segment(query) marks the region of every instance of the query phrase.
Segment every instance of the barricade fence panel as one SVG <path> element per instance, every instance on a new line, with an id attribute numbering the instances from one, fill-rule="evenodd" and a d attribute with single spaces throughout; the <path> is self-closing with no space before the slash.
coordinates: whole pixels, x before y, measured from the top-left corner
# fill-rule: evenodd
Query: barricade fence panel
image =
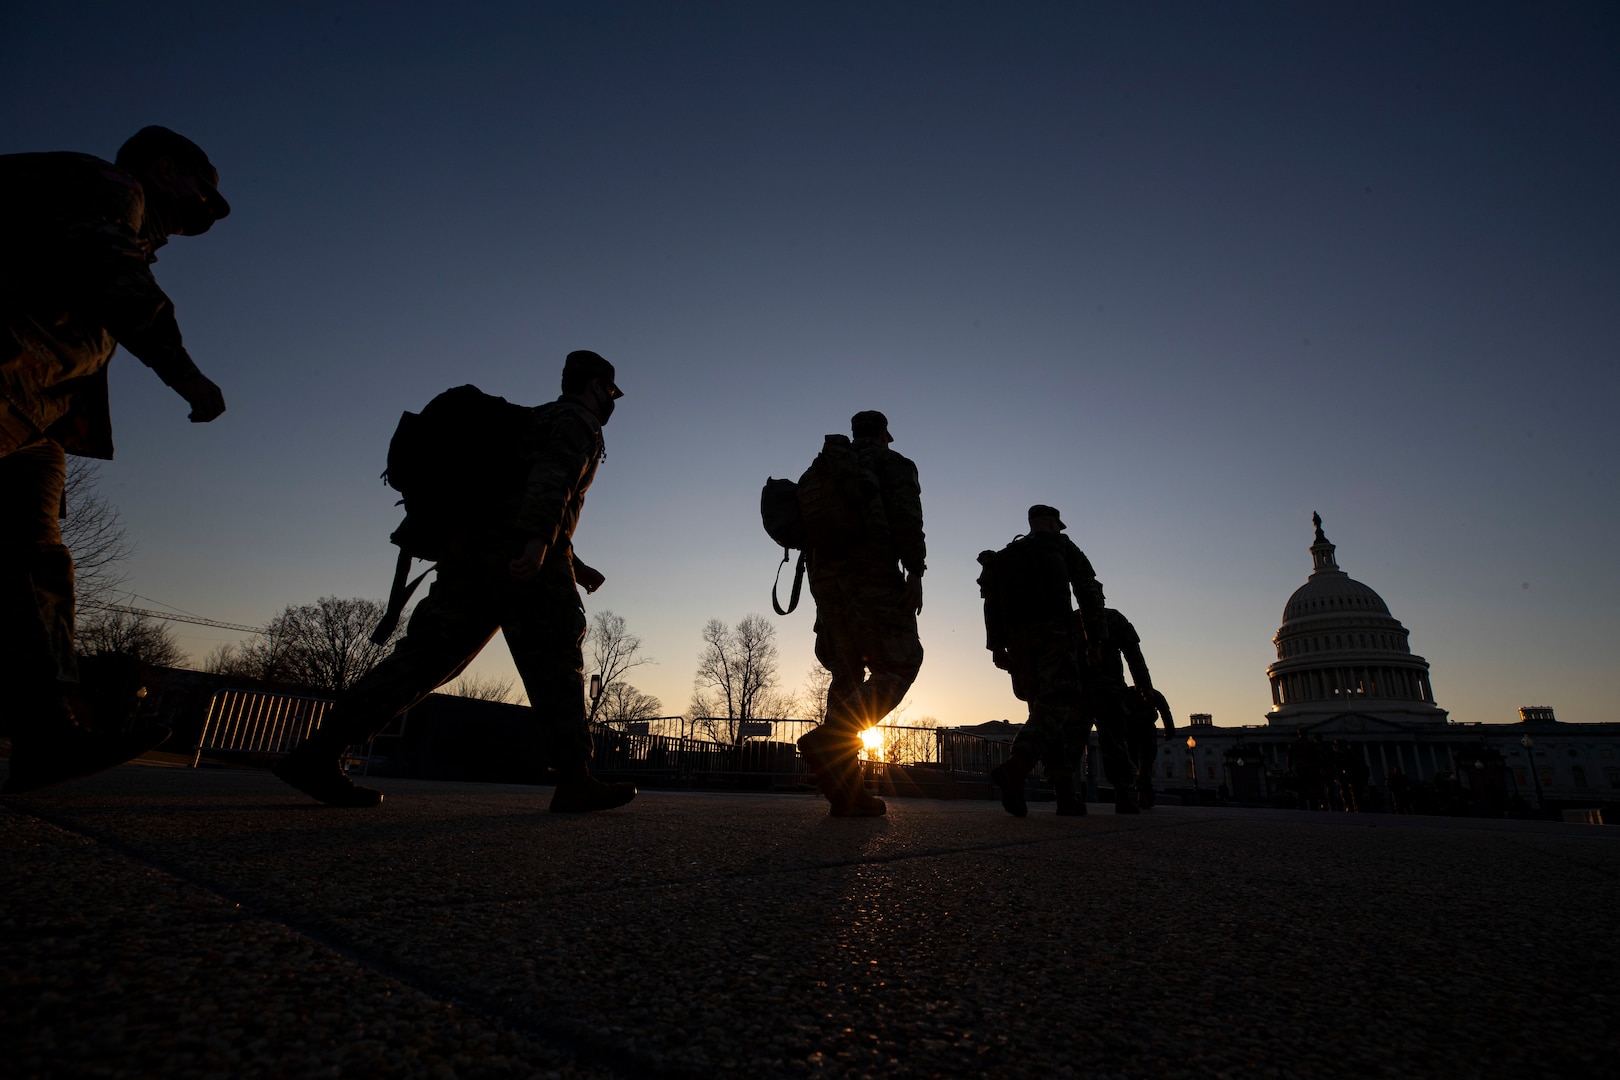
<path id="1" fill-rule="evenodd" d="M 287 754 L 318 728 L 333 704 L 330 699 L 245 690 L 223 689 L 212 696 L 202 732 L 194 751 L 193 767 L 199 765 L 203 754 L 210 751 L 267 754 Z"/>

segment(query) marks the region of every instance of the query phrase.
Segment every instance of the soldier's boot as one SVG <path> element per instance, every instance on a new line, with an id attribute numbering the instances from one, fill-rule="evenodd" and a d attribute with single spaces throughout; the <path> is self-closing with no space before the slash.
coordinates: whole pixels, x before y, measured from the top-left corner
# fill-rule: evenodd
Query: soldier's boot
<path id="1" fill-rule="evenodd" d="M 881 799 L 867 794 L 857 751 L 857 739 L 852 733 L 833 729 L 823 725 L 807 733 L 798 740 L 797 744 L 816 781 L 818 789 L 830 803 L 829 816 L 846 817 L 871 817 L 886 815 L 886 803 Z"/>
<path id="2" fill-rule="evenodd" d="M 1137 789 L 1133 783 L 1129 785 L 1120 785 L 1116 787 L 1115 814 L 1140 814 L 1140 808 Z"/>
<path id="3" fill-rule="evenodd" d="M 1088 812 L 1084 799 L 1074 790 L 1072 774 L 1060 773 L 1052 773 L 1048 776 L 1053 785 L 1056 797 L 1056 807 L 1055 812 L 1057 816 L 1084 816 Z"/>
<path id="4" fill-rule="evenodd" d="M 1140 779 L 1137 786 L 1138 804 L 1141 810 L 1151 809 L 1156 803 L 1156 794 L 1151 779 L 1145 777 Z"/>
<path id="5" fill-rule="evenodd" d="M 856 755 L 851 755 L 845 767 L 845 775 L 838 788 L 838 798 L 830 798 L 829 816 L 838 817 L 875 817 L 886 815 L 887 806 L 884 800 L 866 792 L 864 771 Z"/>
<path id="6" fill-rule="evenodd" d="M 327 805 L 349 808 L 370 808 L 380 805 L 384 797 L 381 791 L 354 783 L 343 770 L 342 760 L 348 746 L 329 732 L 333 729 L 329 726 L 308 737 L 271 769 L 274 775 L 298 790 Z"/>
<path id="7" fill-rule="evenodd" d="M 578 813 L 608 810 L 627 804 L 637 795 L 637 787 L 631 782 L 605 782 L 592 775 L 586 767 L 560 776 L 549 808 L 551 813 Z"/>
<path id="8" fill-rule="evenodd" d="M 79 726 L 65 695 L 56 689 L 27 695 L 14 723 L 8 777 L 0 794 L 21 794 L 97 773 L 132 760 L 167 740 L 171 729 L 154 723 L 132 732 L 95 731 Z"/>
<path id="9" fill-rule="evenodd" d="M 1016 817 L 1022 818 L 1027 816 L 1028 810 L 1024 792 L 1024 781 L 1033 768 L 1033 764 L 1015 752 L 1003 762 L 990 770 L 990 779 L 1000 792 L 1002 805 L 1006 811 Z"/>

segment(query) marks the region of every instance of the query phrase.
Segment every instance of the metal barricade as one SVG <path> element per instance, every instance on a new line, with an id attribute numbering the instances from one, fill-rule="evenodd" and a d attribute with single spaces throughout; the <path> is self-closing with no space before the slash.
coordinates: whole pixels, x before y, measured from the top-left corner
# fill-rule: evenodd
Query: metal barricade
<path id="1" fill-rule="evenodd" d="M 193 767 L 198 767 L 204 753 L 247 755 L 285 755 L 318 728 L 333 704 L 329 699 L 246 690 L 224 689 L 215 692 L 210 701 L 207 717 L 194 752 Z M 369 761 L 370 743 L 358 757 Z"/>

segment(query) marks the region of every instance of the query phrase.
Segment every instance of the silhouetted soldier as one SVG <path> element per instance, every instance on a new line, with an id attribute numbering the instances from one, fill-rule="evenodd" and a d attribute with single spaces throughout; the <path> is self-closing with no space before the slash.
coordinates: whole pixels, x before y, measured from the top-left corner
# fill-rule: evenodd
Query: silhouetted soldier
<path id="1" fill-rule="evenodd" d="M 1066 816 L 1086 813 L 1084 799 L 1073 791 L 1073 775 L 1089 729 L 1081 705 L 1083 695 L 1080 652 L 1100 663 L 1107 635 L 1103 592 L 1088 558 L 1062 531 L 1066 528 L 1057 509 L 1040 503 L 1028 509 L 1029 532 L 998 552 L 983 552 L 978 558 L 985 571 L 978 578 L 985 601 L 986 643 L 997 666 L 1010 672 L 1015 695 L 1029 704 L 1028 721 L 1015 738 L 1009 758 L 989 772 L 1007 812 L 1026 817 L 1025 780 L 1037 764 L 1043 764 L 1058 798 L 1057 812 Z M 1079 625 L 1070 598 L 1071 592 L 1079 605 Z"/>
<path id="2" fill-rule="evenodd" d="M 1083 672 L 1085 732 L 1095 723 L 1103 772 L 1115 791 L 1115 812 L 1134 813 L 1144 804 L 1140 793 L 1144 782 L 1148 792 L 1146 805 L 1153 805 L 1151 766 L 1158 749 L 1151 712 L 1144 719 L 1142 688 L 1152 691 L 1151 679 L 1134 626 L 1116 609 L 1108 608 L 1103 613 L 1108 636 L 1102 649 L 1090 652 Z M 1147 772 L 1140 768 L 1137 755 L 1145 750 L 1147 758 Z M 1126 687 L 1125 675 L 1128 668 L 1134 687 Z M 1167 722 L 1174 728 L 1166 710 Z"/>
<path id="3" fill-rule="evenodd" d="M 1289 769 L 1298 782 L 1300 795 L 1306 809 L 1327 809 L 1326 790 L 1320 738 L 1314 741 L 1309 738 L 1303 728 L 1297 731 L 1295 742 L 1290 745 L 1287 761 Z"/>
<path id="4" fill-rule="evenodd" d="M 462 522 L 450 553 L 438 561 L 436 579 L 427 597 L 414 609 L 406 633 L 390 656 L 343 694 L 322 726 L 274 769 L 279 777 L 318 800 L 338 806 L 365 807 L 380 804 L 382 793 L 351 782 L 339 764 L 349 745 L 364 743 L 437 687 L 459 676 L 498 630 L 502 631 L 528 695 L 543 753 L 560 777 L 549 809 L 557 813 L 603 810 L 628 803 L 637 792 L 631 783 L 604 783 L 589 773 L 592 746 L 584 706 L 582 643 L 587 625 L 576 583 L 593 592 L 605 578 L 573 555 L 571 539 L 604 449 L 602 430 L 621 395 L 612 364 L 592 351 L 575 351 L 566 357 L 560 398 L 532 410 L 532 428 L 522 439 L 528 464 L 526 485 L 497 500 L 484 519 Z"/>
<path id="5" fill-rule="evenodd" d="M 79 679 L 74 645 L 74 580 L 72 560 L 60 534 L 66 453 L 109 460 L 113 455 L 108 399 L 107 363 L 121 344 L 190 404 L 192 422 L 209 422 L 226 408 L 219 388 L 199 371 L 184 348 L 172 305 L 149 268 L 170 235 L 199 235 L 229 213 L 212 163 L 198 146 L 169 129 L 153 126 L 140 130 L 119 149 L 115 164 L 73 151 L 0 155 L 0 202 L 6 246 L 0 262 L 0 620 L 6 643 L 0 664 L 13 737 L 8 793 L 25 791 L 104 769 L 134 757 L 166 737 L 164 728 L 131 734 L 98 733 L 78 725 L 66 698 Z"/>
<path id="6" fill-rule="evenodd" d="M 1156 802 L 1153 781 L 1160 739 L 1160 731 L 1158 725 L 1162 722 L 1163 738 L 1167 741 L 1175 731 L 1173 714 L 1165 696 L 1150 684 L 1145 691 L 1139 685 L 1134 688 L 1138 696 L 1134 703 L 1129 750 L 1132 762 L 1136 766 L 1139 804 L 1142 809 L 1151 808 Z"/>
<path id="7" fill-rule="evenodd" d="M 1408 814 L 1412 812 L 1411 801 L 1410 781 L 1405 775 L 1399 765 L 1393 765 L 1385 777 L 1385 785 L 1389 799 L 1391 812 L 1397 814 Z"/>
<path id="8" fill-rule="evenodd" d="M 816 603 L 815 656 L 831 672 L 825 723 L 797 741 L 834 816 L 878 816 L 887 812 L 884 801 L 866 793 L 859 762 L 860 732 L 880 722 L 904 697 L 919 672 L 923 657 L 918 628 L 926 550 L 918 474 L 914 462 L 891 449 L 887 418 L 879 411 L 862 411 L 851 419 L 852 443 L 831 435 L 812 470 L 832 456 L 844 463 L 828 462 L 827 492 L 820 513 L 805 478 L 798 485 L 811 545 L 807 553 L 810 588 Z M 847 518 L 845 527 L 827 530 L 817 520 L 823 516 Z"/>

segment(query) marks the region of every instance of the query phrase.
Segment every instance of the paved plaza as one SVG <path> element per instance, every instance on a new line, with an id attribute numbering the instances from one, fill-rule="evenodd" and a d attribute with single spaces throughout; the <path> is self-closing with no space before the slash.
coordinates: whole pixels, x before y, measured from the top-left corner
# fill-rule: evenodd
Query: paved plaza
<path id="1" fill-rule="evenodd" d="M 594 816 L 548 815 L 550 789 L 381 780 L 388 802 L 370 812 L 316 806 L 261 772 L 131 766 L 35 796 L 0 799 L 0 936 L 4 949 L 0 1076 L 929 1076 L 1062 1077 L 1617 1076 L 1619 828 L 1586 825 L 1170 807 L 1127 818 L 1094 803 L 1088 818 L 1059 818 L 1039 803 L 1020 821 L 990 802 L 895 799 L 883 820 L 829 820 L 818 797 L 647 792 L 625 809 Z"/>

